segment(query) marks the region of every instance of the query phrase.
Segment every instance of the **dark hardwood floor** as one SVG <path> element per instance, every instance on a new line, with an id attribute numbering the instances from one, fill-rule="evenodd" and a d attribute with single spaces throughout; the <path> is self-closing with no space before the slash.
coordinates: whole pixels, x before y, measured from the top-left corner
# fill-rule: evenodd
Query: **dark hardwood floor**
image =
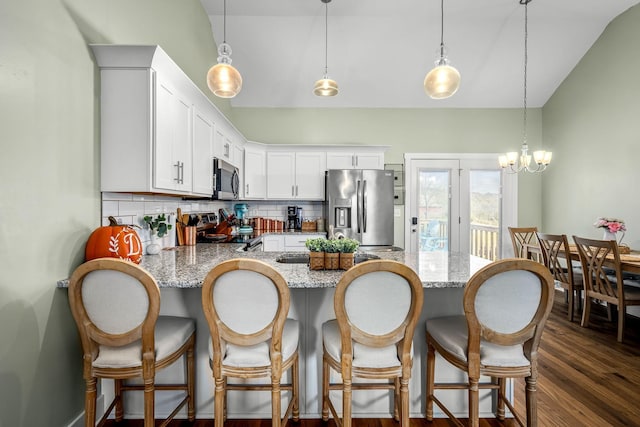
<path id="1" fill-rule="evenodd" d="M 593 309 L 590 328 L 580 328 L 579 317 L 571 323 L 567 320 L 567 308 L 562 294 L 558 293 L 554 307 L 543 335 L 539 351 L 540 371 L 538 386 L 538 414 L 540 427 L 577 427 L 640 426 L 640 319 L 627 317 L 624 343 L 616 343 L 616 322 L 607 322 L 605 310 Z M 354 419 L 353 427 L 394 427 L 399 425 L 390 419 Z M 270 427 L 270 420 L 227 420 L 224 427 Z M 446 419 L 439 419 L 429 422 L 422 419 L 411 419 L 410 427 L 449 427 L 455 425 Z M 325 423 L 320 420 L 302 420 L 298 423 L 289 422 L 290 427 L 335 427 L 333 420 Z M 174 420 L 169 427 L 202 427 L 214 425 L 211 419 L 190 423 L 184 420 Z M 492 419 L 482 419 L 480 427 L 512 427 L 518 425 L 513 420 L 499 421 Z M 516 410 L 524 411 L 524 383 L 517 380 L 515 398 Z M 127 420 L 121 423 L 107 422 L 106 427 L 143 427 L 142 420 Z"/>

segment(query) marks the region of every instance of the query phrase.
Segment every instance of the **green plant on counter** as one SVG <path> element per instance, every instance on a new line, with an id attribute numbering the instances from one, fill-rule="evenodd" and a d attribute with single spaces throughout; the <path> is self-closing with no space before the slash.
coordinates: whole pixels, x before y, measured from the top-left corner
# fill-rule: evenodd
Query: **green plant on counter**
<path id="1" fill-rule="evenodd" d="M 329 253 L 336 253 L 340 252 L 340 245 L 339 240 L 333 240 L 329 239 L 329 240 L 325 239 L 324 246 L 324 252 Z"/>
<path id="2" fill-rule="evenodd" d="M 172 225 L 167 223 L 167 219 L 164 214 L 161 214 L 155 217 L 149 216 L 144 216 L 143 219 L 148 226 L 151 231 L 151 234 L 157 234 L 158 237 L 163 237 L 168 231 L 172 229 Z"/>
<path id="3" fill-rule="evenodd" d="M 359 241 L 355 239 L 348 238 L 344 238 L 342 239 L 336 240 L 338 247 L 338 252 L 345 253 L 354 253 L 357 249 L 359 246 Z"/>
<path id="4" fill-rule="evenodd" d="M 324 252 L 324 248 L 326 239 L 321 237 L 322 238 L 309 238 L 305 241 L 305 245 L 307 249 L 312 252 Z"/>

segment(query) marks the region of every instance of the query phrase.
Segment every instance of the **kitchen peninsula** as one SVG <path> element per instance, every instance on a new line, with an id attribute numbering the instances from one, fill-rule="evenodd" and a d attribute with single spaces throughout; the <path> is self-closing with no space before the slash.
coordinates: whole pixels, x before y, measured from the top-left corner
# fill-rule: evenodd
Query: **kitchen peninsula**
<path id="1" fill-rule="evenodd" d="M 161 288 L 162 296 L 161 313 L 195 318 L 197 322 L 196 355 L 197 388 L 196 416 L 202 419 L 213 418 L 213 385 L 208 355 L 208 330 L 201 306 L 201 293 L 202 280 L 213 267 L 224 260 L 240 257 L 256 259 L 266 262 L 282 274 L 291 288 L 291 303 L 290 316 L 302 322 L 300 342 L 300 413 L 302 418 L 319 418 L 321 413 L 320 400 L 322 353 L 321 323 L 335 317 L 333 310 L 333 295 L 335 286 L 344 272 L 340 270 L 330 271 L 326 270 L 312 271 L 305 263 L 281 263 L 276 260 L 293 254 L 286 252 L 244 252 L 242 244 L 211 244 L 203 243 L 163 251 L 158 255 L 144 257 L 140 265 L 153 275 Z M 415 357 L 410 388 L 410 411 L 412 417 L 424 416 L 424 364 L 426 349 L 423 324 L 427 318 L 462 313 L 462 294 L 465 283 L 472 274 L 489 261 L 462 253 L 434 252 L 412 253 L 401 251 L 363 253 L 401 262 L 417 271 L 425 287 L 423 312 L 414 338 Z M 270 401 L 267 393 L 243 394 L 240 400 L 231 392 L 228 403 L 228 417 L 233 418 L 270 418 Z M 353 416 L 390 417 L 392 400 L 386 391 L 364 391 L 354 394 Z M 455 376 L 458 372 L 439 359 L 437 363 L 437 375 L 452 381 L 464 380 Z M 130 418 L 141 418 L 143 400 L 136 395 L 128 406 L 126 416 Z M 466 398 L 451 391 L 449 404 L 458 412 L 466 413 Z M 177 364 L 159 374 L 159 381 L 182 375 L 182 366 Z M 158 399 L 157 415 L 161 416 L 174 403 Z M 481 399 L 481 415 L 491 412 L 491 399 Z M 111 382 L 104 382 L 103 392 L 108 402 L 113 392 Z M 68 282 L 62 279 L 57 286 L 66 287 Z"/>

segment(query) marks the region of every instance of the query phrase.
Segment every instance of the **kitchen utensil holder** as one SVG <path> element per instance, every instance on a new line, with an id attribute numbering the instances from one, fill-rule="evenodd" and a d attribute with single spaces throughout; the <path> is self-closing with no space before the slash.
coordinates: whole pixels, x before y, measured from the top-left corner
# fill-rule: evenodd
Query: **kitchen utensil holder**
<path id="1" fill-rule="evenodd" d="M 188 226 L 184 227 L 184 244 L 187 246 L 192 246 L 196 244 L 196 227 L 194 226 Z"/>

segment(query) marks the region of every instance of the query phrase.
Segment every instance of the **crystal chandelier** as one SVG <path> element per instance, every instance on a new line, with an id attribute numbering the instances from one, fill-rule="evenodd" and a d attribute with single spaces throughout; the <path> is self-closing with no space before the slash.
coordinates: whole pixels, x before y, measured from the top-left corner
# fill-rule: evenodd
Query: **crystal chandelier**
<path id="1" fill-rule="evenodd" d="M 459 87 L 461 76 L 457 69 L 450 65 L 446 54 L 446 50 L 443 42 L 444 22 L 443 0 L 441 0 L 441 32 L 440 55 L 434 64 L 436 65 L 426 76 L 424 82 L 424 88 L 426 93 L 433 99 L 445 99 L 455 94 Z"/>
<path id="2" fill-rule="evenodd" d="M 520 153 L 516 152 L 509 152 L 498 157 L 500 166 L 509 173 L 517 173 L 524 171 L 535 173 L 544 171 L 550 163 L 552 158 L 552 152 L 548 152 L 543 150 L 533 152 L 534 165 L 531 164 L 532 155 L 529 154 L 527 140 L 527 74 L 528 52 L 527 48 L 528 34 L 528 20 L 527 5 L 533 0 L 519 0 L 519 2 L 525 6 L 524 46 L 524 91 L 523 102 L 524 106 L 523 111 L 523 142 Z"/>
<path id="3" fill-rule="evenodd" d="M 338 94 L 338 85 L 336 81 L 328 77 L 328 68 L 327 63 L 328 53 L 328 3 L 332 0 L 321 0 L 325 5 L 325 63 L 324 74 L 322 79 L 317 80 L 314 86 L 314 94 L 318 96 L 328 97 L 329 96 L 334 96 Z"/>
<path id="4" fill-rule="evenodd" d="M 207 83 L 210 90 L 217 96 L 221 98 L 233 98 L 239 93 L 242 87 L 242 78 L 240 74 L 231 64 L 232 61 L 230 57 L 232 51 L 230 46 L 226 42 L 226 0 L 224 0 L 223 43 L 218 46 L 218 53 L 217 64 L 210 68 L 207 74 Z"/>

